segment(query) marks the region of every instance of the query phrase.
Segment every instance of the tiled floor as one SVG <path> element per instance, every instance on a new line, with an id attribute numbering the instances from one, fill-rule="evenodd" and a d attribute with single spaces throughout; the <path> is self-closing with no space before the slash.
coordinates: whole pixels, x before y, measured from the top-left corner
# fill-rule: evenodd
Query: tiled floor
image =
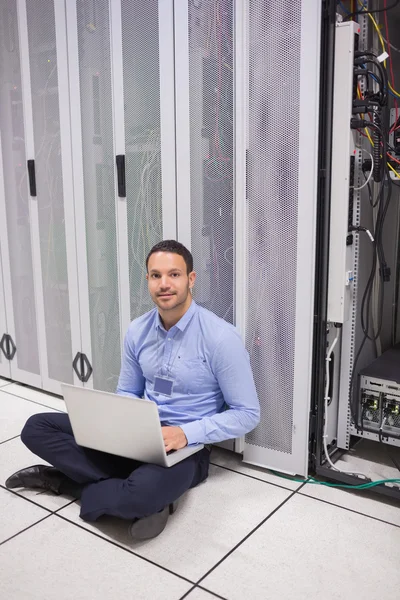
<path id="1" fill-rule="evenodd" d="M 5 489 L 4 481 L 11 472 L 38 461 L 21 443 L 19 433 L 26 419 L 36 412 L 65 410 L 63 400 L 0 379 L 0 597 L 9 600 L 79 600 L 112 600 L 116 598 L 134 600 L 211 600 L 218 597 L 231 600 L 342 599 L 361 597 L 370 600 L 398 597 L 400 586 L 400 504 L 381 500 L 371 495 L 363 495 L 284 479 L 262 470 L 241 464 L 239 457 L 214 447 L 209 480 L 184 496 L 177 512 L 170 519 L 166 529 L 159 537 L 146 543 L 133 543 L 128 539 L 126 522 L 108 519 L 90 525 L 79 519 L 79 506 L 72 499 L 26 491 L 15 493 Z"/>

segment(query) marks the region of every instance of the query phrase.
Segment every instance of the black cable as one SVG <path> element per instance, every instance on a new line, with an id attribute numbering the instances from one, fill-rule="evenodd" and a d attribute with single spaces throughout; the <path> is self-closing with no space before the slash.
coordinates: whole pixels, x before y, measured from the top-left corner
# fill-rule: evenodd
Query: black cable
<path id="1" fill-rule="evenodd" d="M 384 446 L 390 459 L 393 463 L 396 468 L 400 471 L 400 466 L 398 462 L 396 460 L 391 454 L 388 449 L 387 445 L 385 443 L 385 446 Z"/>
<path id="2" fill-rule="evenodd" d="M 384 85 L 384 91 L 385 93 L 382 105 L 386 105 L 388 98 L 388 93 L 389 85 L 387 72 L 383 64 L 378 60 L 378 56 L 375 52 L 369 51 L 356 51 L 355 54 L 355 64 L 360 63 L 360 65 L 368 63 L 374 64 L 374 65 L 379 71 L 382 81 Z"/>
<path id="3" fill-rule="evenodd" d="M 395 2 L 389 6 L 385 8 L 378 9 L 374 10 L 363 10 L 355 11 L 352 13 L 350 13 L 344 17 L 343 21 L 345 21 L 352 20 L 354 16 L 361 15 L 374 14 L 382 12 L 385 12 L 394 8 L 399 4 L 400 0 L 395 0 Z"/>

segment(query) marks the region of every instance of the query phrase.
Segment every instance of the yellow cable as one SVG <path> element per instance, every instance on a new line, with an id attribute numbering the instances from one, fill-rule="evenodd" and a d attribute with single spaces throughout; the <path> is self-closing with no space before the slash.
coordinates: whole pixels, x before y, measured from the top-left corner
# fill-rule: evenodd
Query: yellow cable
<path id="1" fill-rule="evenodd" d="M 389 168 L 393 171 L 397 178 L 400 179 L 400 175 L 392 166 L 389 162 L 387 164 Z"/>
<path id="2" fill-rule="evenodd" d="M 369 18 L 372 22 L 377 33 L 382 47 L 382 52 L 386 52 L 385 44 L 382 36 L 376 21 L 372 15 L 373 14 L 367 13 Z M 358 1 L 358 3 L 362 9 L 364 8 L 364 4 L 359 0 Z M 386 68 L 386 61 L 387 60 L 383 61 Z"/>
<path id="3" fill-rule="evenodd" d="M 393 88 L 390 83 L 391 82 L 388 82 L 389 86 L 389 88 L 396 97 L 400 98 L 400 94 L 395 90 Z"/>
<path id="4" fill-rule="evenodd" d="M 365 128 L 365 131 L 368 138 L 372 146 L 374 146 L 374 144 L 370 134 L 368 128 Z"/>
<path id="5" fill-rule="evenodd" d="M 386 49 L 384 40 L 377 23 L 373 16 L 369 13 L 368 12 L 368 16 L 372 22 L 376 31 L 382 47 L 382 52 L 386 52 Z M 396 97 L 400 98 L 400 94 L 393 88 L 390 82 L 388 82 L 389 88 Z M 358 5 L 359 3 L 360 7 L 365 8 L 364 7 L 363 3 L 359 0 L 358 1 Z M 386 69 L 386 58 L 383 62 L 383 64 Z"/>

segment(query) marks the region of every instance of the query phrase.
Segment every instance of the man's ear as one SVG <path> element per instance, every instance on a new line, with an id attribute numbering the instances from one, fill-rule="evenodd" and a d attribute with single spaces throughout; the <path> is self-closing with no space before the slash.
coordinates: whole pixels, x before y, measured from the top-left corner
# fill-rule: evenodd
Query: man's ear
<path id="1" fill-rule="evenodd" d="M 193 289 L 195 282 L 196 278 L 196 274 L 193 270 L 189 275 L 189 285 L 190 289 Z"/>

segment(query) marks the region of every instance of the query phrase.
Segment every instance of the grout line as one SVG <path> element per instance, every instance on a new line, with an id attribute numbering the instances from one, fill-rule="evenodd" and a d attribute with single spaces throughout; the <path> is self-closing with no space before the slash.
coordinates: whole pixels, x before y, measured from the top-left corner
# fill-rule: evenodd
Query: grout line
<path id="1" fill-rule="evenodd" d="M 3 392 L 7 394 L 10 396 L 16 397 L 22 399 L 40 406 L 43 406 L 57 412 L 63 413 L 67 412 L 47 405 L 24 397 L 19 395 L 10 393 L 11 392 Z M 2 390 L 2 388 L 0 388 L 0 393 Z M 58 398 L 56 399 L 60 399 L 62 398 Z"/>
<path id="2" fill-rule="evenodd" d="M 138 558 L 143 560 L 185 581 L 195 586 L 196 584 L 191 580 L 147 558 L 109 539 L 75 522 L 68 519 L 62 515 L 56 512 L 52 515 L 65 521 L 71 525 L 75 526 L 107 543 L 109 543 L 118 548 L 133 555 Z"/>
<path id="3" fill-rule="evenodd" d="M 208 593 L 213 598 L 217 598 L 221 600 L 227 600 L 227 598 L 220 596 L 220 595 L 210 591 L 208 589 L 198 585 L 195 585 L 185 593 L 179 600 L 183 600 L 185 598 L 193 591 L 197 589 L 199 589 Z"/>
<path id="4" fill-rule="evenodd" d="M 224 466 L 214 463 L 210 461 L 210 464 L 217 467 L 236 473 L 262 482 L 279 488 L 288 491 L 295 491 L 291 488 L 288 488 L 278 484 L 266 480 L 246 473 L 241 472 L 229 467 Z M 302 485 L 298 482 L 294 482 L 299 484 L 298 490 L 301 486 Z"/>
<path id="5" fill-rule="evenodd" d="M 27 501 L 33 504 L 38 507 L 42 508 L 52 514 L 55 514 L 67 507 L 76 502 L 76 499 L 73 499 L 55 510 L 52 510 L 45 506 L 39 503 L 32 499 L 22 495 L 12 489 L 7 488 L 4 484 L 0 484 L 0 488 L 5 490 L 17 496 L 22 499 Z M 36 494 L 40 496 L 40 493 Z"/>
<path id="6" fill-rule="evenodd" d="M 6 440 L 1 441 L 0 444 L 0 445 L 13 440 L 20 437 L 20 434 L 17 435 Z"/>
<path id="7" fill-rule="evenodd" d="M 198 584 L 206 578 L 223 562 L 245 542 L 249 538 L 261 527 L 284 505 L 298 492 L 295 490 L 282 502 L 264 519 L 239 542 L 221 559 L 195 583 L 197 587 L 202 587 Z M 179 600 L 183 600 L 187 596 L 189 592 L 188 592 Z M 302 484 L 301 488 L 302 486 L 306 484 Z"/>
<path id="8" fill-rule="evenodd" d="M 49 396 L 60 399 L 63 399 L 63 396 L 50 391 L 27 384 L 23 383 L 19 381 L 11 381 L 19 387 L 24 388 L 22 389 L 27 389 L 40 393 L 44 395 Z"/>
<path id="9" fill-rule="evenodd" d="M 74 499 L 72 500 L 66 504 L 59 508 L 54 511 L 53 512 L 54 516 L 55 515 L 60 511 L 67 507 L 68 507 L 77 502 L 77 501 L 78 500 Z"/>
<path id="10" fill-rule="evenodd" d="M 376 521 L 390 525 L 395 527 L 400 528 L 400 525 L 379 518 L 347 507 L 322 499 L 311 496 L 304 492 L 301 492 L 300 495 L 319 502 L 322 502 L 340 509 L 342 509 Z"/>
<path id="11" fill-rule="evenodd" d="M 212 592 L 208 589 L 202 586 L 200 586 L 196 585 L 195 587 L 204 591 L 210 594 L 214 597 L 218 598 L 222 600 L 227 600 L 227 598 L 223 597 L 220 595 L 214 592 Z"/>
<path id="12" fill-rule="evenodd" d="M 6 543 L 35 526 L 52 516 L 52 512 L 38 521 L 25 528 L 12 536 L 1 542 L 0 541 L 0 546 Z"/>

